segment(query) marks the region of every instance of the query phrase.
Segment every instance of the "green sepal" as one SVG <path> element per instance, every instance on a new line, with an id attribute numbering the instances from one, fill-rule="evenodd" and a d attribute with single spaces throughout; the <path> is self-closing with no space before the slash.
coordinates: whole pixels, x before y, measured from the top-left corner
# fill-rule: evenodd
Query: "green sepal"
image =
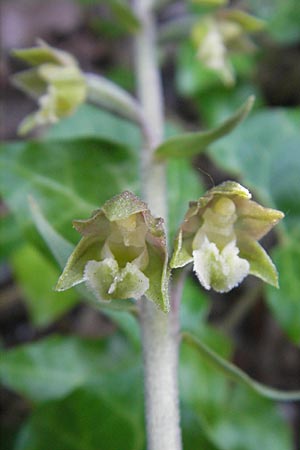
<path id="1" fill-rule="evenodd" d="M 31 97 L 36 100 L 47 91 L 47 83 L 40 77 L 37 69 L 33 68 L 16 74 L 12 78 L 12 83 L 18 88 Z"/>
<path id="2" fill-rule="evenodd" d="M 170 263 L 170 267 L 173 268 L 178 268 L 183 267 L 193 261 L 192 250 L 192 239 L 188 240 L 191 242 L 184 241 L 186 242 L 183 242 L 182 230 L 180 230 L 175 240 L 174 245 L 174 249 L 172 257 Z"/>
<path id="3" fill-rule="evenodd" d="M 100 257 L 101 244 L 103 244 L 103 239 L 93 235 L 91 236 L 87 236 L 82 238 L 79 243 L 75 248 L 68 260 L 63 272 L 58 281 L 55 289 L 58 291 L 63 291 L 68 289 L 84 281 L 84 273 L 85 267 L 89 260 L 94 260 L 98 261 Z"/>
<path id="4" fill-rule="evenodd" d="M 149 288 L 145 294 L 146 297 L 153 302 L 164 312 L 168 312 L 170 308 L 169 299 L 168 284 L 170 275 L 167 264 L 167 251 L 162 251 L 163 249 L 159 247 L 153 247 L 148 244 L 149 263 L 144 272 L 150 281 Z"/>
<path id="5" fill-rule="evenodd" d="M 157 148 L 154 155 L 159 159 L 176 158 L 180 158 L 184 157 L 189 158 L 194 156 L 206 150 L 209 145 L 218 139 L 219 139 L 231 132 L 249 113 L 254 103 L 254 97 L 251 95 L 241 108 L 237 112 L 216 128 L 208 131 L 191 133 L 187 133 L 168 139 Z"/>
<path id="6" fill-rule="evenodd" d="M 240 10 L 236 9 L 226 9 L 219 13 L 222 18 L 236 23 L 242 27 L 243 31 L 248 32 L 258 32 L 262 30 L 267 26 L 265 21 L 255 17 Z"/>
<path id="7" fill-rule="evenodd" d="M 77 65 L 76 60 L 68 53 L 50 46 L 47 43 L 40 39 L 38 39 L 37 42 L 38 46 L 30 48 L 24 49 L 12 49 L 12 55 L 17 58 L 22 60 L 28 64 L 32 66 L 39 66 L 46 63 L 50 63 L 67 66 L 72 65 Z"/>
<path id="8" fill-rule="evenodd" d="M 116 196 L 109 200 L 103 205 L 102 210 L 109 221 L 121 220 L 127 218 L 131 215 L 143 212 L 144 214 L 148 209 L 146 203 L 145 203 L 129 191 L 124 191 L 123 193 Z"/>
<path id="9" fill-rule="evenodd" d="M 273 228 L 284 216 L 283 212 L 273 209 L 264 207 L 253 201 L 242 199 L 238 199 L 236 201 L 239 213 L 239 216 L 236 225 L 236 229 L 238 234 L 243 233 L 256 240 L 259 240 Z"/>
<path id="10" fill-rule="evenodd" d="M 265 251 L 258 242 L 252 239 L 244 237 L 241 241 L 237 244 L 240 250 L 240 257 L 245 259 L 249 262 L 250 266 L 249 273 L 259 278 L 265 282 L 279 289 L 278 278 L 278 273 L 276 268 L 271 259 Z"/>

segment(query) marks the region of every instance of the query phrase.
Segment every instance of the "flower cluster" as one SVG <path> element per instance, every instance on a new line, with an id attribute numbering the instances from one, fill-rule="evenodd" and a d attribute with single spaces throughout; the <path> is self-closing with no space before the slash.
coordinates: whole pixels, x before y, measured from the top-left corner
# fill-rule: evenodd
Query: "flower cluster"
<path id="1" fill-rule="evenodd" d="M 268 255 L 258 242 L 283 216 L 282 212 L 269 208 L 265 208 L 251 200 L 251 195 L 248 190 L 235 182 L 228 181 L 210 190 L 196 202 L 192 202 L 177 236 L 174 253 L 171 262 L 171 268 L 182 267 L 189 263 L 193 262 L 195 272 L 201 284 L 207 289 L 212 288 L 219 292 L 227 292 L 236 286 L 249 274 L 255 275 L 271 285 L 278 286 L 278 278 L 276 269 Z"/>
<path id="2" fill-rule="evenodd" d="M 55 289 L 63 291 L 84 281 L 100 301 L 107 301 L 115 299 L 139 298 L 144 295 L 158 305 L 163 311 L 167 311 L 169 307 L 168 298 L 167 260 L 166 241 L 162 220 L 153 218 L 150 213 L 145 203 L 130 192 L 126 191 L 106 202 L 102 208 L 94 212 L 90 219 L 73 221 L 74 226 L 83 236 L 81 240 L 70 257 Z"/>
<path id="3" fill-rule="evenodd" d="M 51 47 L 42 41 L 39 41 L 39 46 L 27 49 L 15 50 L 13 55 L 32 66 L 32 68 L 18 74 L 13 77 L 13 81 L 19 88 L 32 97 L 38 102 L 39 109 L 25 118 L 19 126 L 19 134 L 26 134 L 34 128 L 38 126 L 55 123 L 61 118 L 72 114 L 85 99 L 87 90 L 85 80 L 79 68 L 75 59 L 69 54 L 65 52 Z"/>

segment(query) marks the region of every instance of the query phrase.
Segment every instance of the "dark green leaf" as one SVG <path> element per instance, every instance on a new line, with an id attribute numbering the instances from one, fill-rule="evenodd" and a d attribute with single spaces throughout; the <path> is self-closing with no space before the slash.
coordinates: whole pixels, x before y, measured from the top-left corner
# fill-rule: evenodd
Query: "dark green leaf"
<path id="1" fill-rule="evenodd" d="M 191 346 L 196 349 L 201 356 L 212 364 L 217 369 L 232 380 L 243 384 L 265 398 L 281 401 L 293 401 L 300 400 L 300 390 L 288 392 L 277 390 L 264 385 L 252 379 L 244 372 L 236 366 L 227 361 L 216 353 L 202 342 L 191 334 L 189 333 L 183 333 L 183 339 Z"/>
<path id="2" fill-rule="evenodd" d="M 223 123 L 217 127 L 211 130 L 202 132 L 187 133 L 171 138 L 162 143 L 156 150 L 156 154 L 157 158 L 162 159 L 173 157 L 173 158 L 192 157 L 202 152 L 212 143 L 228 134 L 247 116 L 251 109 L 254 101 L 254 97 L 249 97 L 249 98 L 240 109 Z"/>
<path id="3" fill-rule="evenodd" d="M 300 328 L 299 324 L 300 310 L 300 300 L 299 296 L 300 288 L 300 245 L 298 239 L 293 239 L 285 245 L 281 247 L 279 247 L 273 252 L 272 257 L 280 275 L 279 279 L 280 285 L 280 289 L 275 289 L 270 286 L 266 287 L 267 296 L 267 300 L 276 318 L 287 334 L 294 343 L 300 345 Z"/>
<path id="4" fill-rule="evenodd" d="M 14 216 L 9 211 L 1 216 L 0 217 L 0 259 L 6 257 L 16 248 L 23 243 L 23 239 L 22 234 L 19 229 Z"/>
<path id="5" fill-rule="evenodd" d="M 300 37 L 300 29 L 299 25 L 300 19 L 300 4 L 298 0 L 287 0 L 283 1 L 279 0 L 249 0 L 249 9 L 261 18 L 265 19 L 268 30 L 272 37 L 276 40 L 283 43 L 296 43 Z"/>
<path id="6" fill-rule="evenodd" d="M 133 11 L 125 0 L 111 0 L 111 7 L 114 14 L 120 24 L 124 26 L 124 28 L 130 32 L 135 33 L 140 30 L 140 23 Z"/>
<path id="7" fill-rule="evenodd" d="M 102 448 L 106 450 L 113 450 L 125 448 L 129 450 L 144 450 L 144 437 L 142 425 L 142 408 L 140 408 L 140 415 L 137 414 L 138 410 L 136 403 L 128 391 L 123 404 L 116 404 L 118 393 L 114 390 L 106 390 L 105 386 L 98 393 L 84 389 L 78 390 L 65 399 L 55 402 L 50 402 L 38 408 L 21 434 L 15 450 L 59 450 L 98 450 Z M 124 383 L 121 373 L 119 375 L 119 385 Z M 137 388 L 131 385 L 132 390 Z"/>
<path id="8" fill-rule="evenodd" d="M 0 373 L 1 382 L 6 386 L 17 391 L 33 401 L 43 401 L 56 398 L 64 397 L 75 389 L 86 385 L 97 386 L 100 390 L 103 382 L 113 390 L 115 378 L 123 374 L 124 379 L 137 370 L 134 354 L 130 351 L 124 338 L 117 338 L 104 341 L 85 340 L 73 337 L 64 337 L 54 336 L 38 342 L 21 346 L 1 354 Z M 126 389 L 124 384 L 124 390 L 126 395 Z M 118 387 L 122 391 L 122 386 Z"/>
<path id="9" fill-rule="evenodd" d="M 272 401 L 261 398 L 243 386 L 232 384 L 204 358 L 197 358 L 195 350 L 184 344 L 181 353 L 182 362 L 180 372 L 182 402 L 195 412 L 200 425 L 216 448 L 223 450 L 256 450 L 260 448 L 276 450 L 290 450 L 292 446 L 292 438 L 289 428 L 284 422 L 280 413 Z M 223 339 L 219 336 L 216 342 L 212 339 L 209 345 L 219 349 Z M 228 350 L 227 354 L 223 353 L 224 357 L 228 358 Z"/>
<path id="10" fill-rule="evenodd" d="M 34 324 L 38 326 L 45 326 L 62 315 L 66 311 L 76 304 L 78 300 L 78 296 L 74 290 L 65 292 L 62 294 L 53 291 L 59 275 L 59 271 L 35 248 L 27 244 L 22 247 L 13 253 L 11 260 L 16 281 L 21 289 L 27 304 L 30 316 Z M 40 277 L 38 274 L 44 274 Z"/>

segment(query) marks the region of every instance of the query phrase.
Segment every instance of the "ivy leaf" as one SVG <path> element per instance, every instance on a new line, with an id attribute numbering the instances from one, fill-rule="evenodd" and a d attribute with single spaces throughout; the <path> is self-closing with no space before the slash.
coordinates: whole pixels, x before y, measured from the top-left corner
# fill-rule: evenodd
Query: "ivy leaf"
<path id="1" fill-rule="evenodd" d="M 119 395 L 114 390 L 104 391 L 105 383 L 102 390 L 98 393 L 88 389 L 79 389 L 63 400 L 48 402 L 37 409 L 20 435 L 15 450 L 51 450 L 55 449 L 72 450 L 82 449 L 97 450 L 99 446 L 105 445 L 105 450 L 121 449 L 125 441 L 127 450 L 144 450 L 144 435 L 141 422 L 142 410 L 140 402 L 137 409 L 133 397 L 128 392 L 124 403 L 116 407 L 115 402 Z M 124 380 L 119 376 L 118 385 L 123 384 Z M 130 403 L 130 410 L 126 405 Z M 77 422 L 81 426 L 74 426 Z M 137 411 L 141 411 L 138 417 Z"/>
<path id="2" fill-rule="evenodd" d="M 267 301 L 277 320 L 289 337 L 296 345 L 300 345 L 300 329 L 299 325 L 300 309 L 300 302 L 299 298 L 300 286 L 300 247 L 298 239 L 292 239 L 281 247 L 276 248 L 273 254 L 275 263 L 278 269 L 280 276 L 280 289 L 278 290 L 271 287 L 266 287 Z"/>
<path id="3" fill-rule="evenodd" d="M 59 276 L 59 272 L 55 266 L 40 252 L 34 247 L 29 244 L 25 244 L 13 253 L 10 259 L 15 279 L 23 294 L 33 324 L 37 326 L 45 326 L 61 316 L 65 312 L 67 311 L 78 302 L 78 296 L 75 291 L 66 292 L 61 295 L 53 290 Z M 43 277 L 36 275 L 42 273 Z"/>
<path id="4" fill-rule="evenodd" d="M 251 96 L 237 112 L 220 125 L 212 130 L 192 133 L 187 133 L 168 139 L 157 148 L 155 152 L 156 157 L 160 159 L 191 157 L 203 152 L 210 144 L 228 134 L 249 114 L 254 102 L 254 97 Z"/>
<path id="5" fill-rule="evenodd" d="M 203 429 L 213 445 L 220 450 L 257 450 L 258 446 L 274 450 L 291 450 L 293 440 L 289 427 L 278 410 L 277 406 L 271 401 L 261 397 L 247 387 L 239 383 L 232 383 L 231 379 L 226 379 L 223 372 L 216 369 L 211 360 L 204 357 L 197 358 L 196 349 L 186 343 L 182 346 L 181 353 L 180 379 L 181 385 L 182 404 L 189 408 L 196 415 L 198 426 Z M 214 349 L 219 355 L 225 337 L 210 333 L 209 347 Z M 226 359 L 230 357 L 229 351 L 223 348 L 222 356 Z M 208 340 L 205 332 L 202 337 L 206 343 Z M 230 407 L 227 400 L 230 399 Z"/>
<path id="6" fill-rule="evenodd" d="M 291 391 L 291 392 L 274 389 L 264 385 L 252 379 L 244 372 L 236 366 L 226 360 L 216 353 L 197 338 L 196 338 L 191 334 L 187 333 L 183 333 L 183 337 L 184 341 L 197 350 L 199 354 L 213 365 L 217 369 L 232 380 L 243 384 L 254 391 L 258 394 L 266 398 L 279 401 L 295 401 L 300 400 L 300 391 Z"/>
<path id="7" fill-rule="evenodd" d="M 31 141 L 19 143 L 3 144 L 0 149 L 0 165 L 2 173 L 0 184 L 0 189 L 4 200 L 22 228 L 32 238 L 33 232 L 27 198 L 30 194 L 42 208 L 50 223 L 69 240 L 74 242 L 78 241 L 78 235 L 72 228 L 72 220 L 90 216 L 91 212 L 112 196 L 126 189 L 136 191 L 138 187 L 137 171 L 137 162 L 134 152 L 122 145 L 98 138 L 56 140 L 39 142 Z"/>
<path id="8" fill-rule="evenodd" d="M 2 353 L 0 364 L 0 379 L 3 384 L 23 395 L 30 400 L 38 402 L 65 397 L 74 390 L 86 386 L 100 386 L 105 382 L 113 389 L 114 383 L 113 378 L 120 376 L 124 373 L 124 380 L 129 374 L 141 369 L 137 367 L 134 353 L 129 347 L 124 338 L 116 337 L 105 340 L 92 340 L 69 337 L 52 336 L 41 341 L 24 345 Z"/>

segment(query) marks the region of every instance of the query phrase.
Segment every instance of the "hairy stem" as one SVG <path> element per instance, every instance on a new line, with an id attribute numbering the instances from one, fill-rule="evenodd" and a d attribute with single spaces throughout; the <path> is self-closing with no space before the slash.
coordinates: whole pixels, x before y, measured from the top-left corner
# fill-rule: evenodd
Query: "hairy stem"
<path id="1" fill-rule="evenodd" d="M 141 305 L 141 330 L 143 346 L 145 389 L 146 419 L 148 450 L 181 450 L 181 436 L 179 422 L 178 382 L 178 347 L 179 343 L 178 332 L 179 325 L 178 308 L 173 308 L 169 314 L 162 313 L 151 301 L 142 298 Z M 133 0 L 134 9 L 142 24 L 140 33 L 135 38 L 135 57 L 139 99 L 143 108 L 145 124 L 144 133 L 145 139 L 142 154 L 142 165 L 143 195 L 154 215 L 167 219 L 166 197 L 166 176 L 164 164 L 156 162 L 153 157 L 153 151 L 163 138 L 164 121 L 163 114 L 163 103 L 160 76 L 157 65 L 157 58 L 155 44 L 156 35 L 154 19 L 151 10 L 151 0 Z"/>

